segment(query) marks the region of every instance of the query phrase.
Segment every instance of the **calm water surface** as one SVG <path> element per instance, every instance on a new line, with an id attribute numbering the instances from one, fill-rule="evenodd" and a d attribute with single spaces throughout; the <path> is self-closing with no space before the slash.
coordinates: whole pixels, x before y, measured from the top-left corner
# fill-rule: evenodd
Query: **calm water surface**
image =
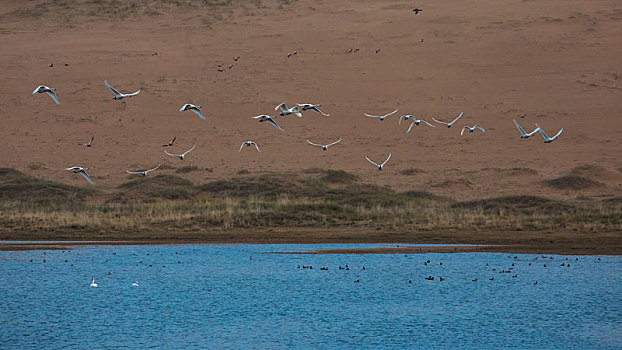
<path id="1" fill-rule="evenodd" d="M 88 246 L 66 251 L 36 251 L 0 252 L 0 349 L 128 348 L 209 349 L 474 349 L 497 348 L 537 349 L 622 349 L 622 257 L 548 256 L 529 254 L 466 253 L 458 254 L 392 254 L 344 255 L 271 254 L 277 252 L 380 246 L 326 244 L 322 245 L 188 245 L 166 246 Z M 95 276 L 97 288 L 88 287 Z M 131 286 L 137 280 L 140 287 Z"/>

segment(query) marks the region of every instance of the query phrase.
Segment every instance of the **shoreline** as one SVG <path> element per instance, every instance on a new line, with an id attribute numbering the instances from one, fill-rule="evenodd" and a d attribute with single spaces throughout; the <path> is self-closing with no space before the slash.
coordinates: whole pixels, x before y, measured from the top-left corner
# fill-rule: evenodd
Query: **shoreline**
<path id="1" fill-rule="evenodd" d="M 323 244 L 338 243 L 395 244 L 395 247 L 335 249 L 301 252 L 301 254 L 381 254 L 451 253 L 484 252 L 549 254 L 598 255 L 622 255 L 622 236 L 617 232 L 562 232 L 526 231 L 418 231 L 397 230 L 387 231 L 341 228 L 329 229 L 273 228 L 271 229 L 198 232 L 181 232 L 175 233 L 165 232 L 135 233 L 131 234 L 89 235 L 82 233 L 66 233 L 62 235 L 14 233 L 10 235 L 0 233 L 0 239 L 17 243 L 4 243 L 0 240 L 0 251 L 39 250 L 65 250 L 83 246 L 102 245 L 164 245 L 187 244 Z M 423 247 L 399 246 L 403 244 L 429 244 L 433 246 Z"/>

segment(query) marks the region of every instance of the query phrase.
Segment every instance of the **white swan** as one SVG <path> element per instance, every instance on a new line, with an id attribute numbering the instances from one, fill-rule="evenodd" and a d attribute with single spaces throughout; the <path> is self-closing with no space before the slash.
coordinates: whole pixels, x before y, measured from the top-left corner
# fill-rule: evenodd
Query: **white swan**
<path id="1" fill-rule="evenodd" d="M 450 127 L 459 119 L 463 116 L 463 112 L 461 112 L 458 117 L 453 120 L 453 121 L 449 123 L 437 120 L 435 118 L 431 118 L 436 122 L 442 124 L 447 125 L 448 128 L 452 128 Z"/>
<path id="2" fill-rule="evenodd" d="M 391 153 L 390 153 L 387 158 L 382 164 L 378 164 L 369 159 L 367 156 L 365 156 L 366 158 L 369 162 L 377 167 L 380 172 L 382 170 L 384 165 L 388 162 L 391 157 Z"/>
<path id="3" fill-rule="evenodd" d="M 92 281 L 90 285 L 90 287 L 98 287 L 97 282 L 96 284 L 93 276 Z"/>
<path id="4" fill-rule="evenodd" d="M 322 151 L 326 151 L 328 147 L 334 145 L 338 143 L 342 140 L 342 138 L 338 138 L 340 139 L 336 141 L 329 144 L 324 145 L 320 144 L 317 144 L 312 142 L 307 139 L 306 141 L 311 145 L 315 146 L 320 147 L 324 150 Z"/>
<path id="5" fill-rule="evenodd" d="M 471 133 L 478 129 L 482 131 L 483 132 L 485 132 L 485 129 L 478 124 L 476 124 L 472 127 L 466 126 L 465 125 L 461 131 L 461 135 L 463 135 L 465 130 L 467 130 Z"/>
<path id="6" fill-rule="evenodd" d="M 159 163 L 157 166 L 151 169 L 146 170 L 142 171 L 132 171 L 126 170 L 127 173 L 132 174 L 139 174 L 143 176 L 144 176 L 148 175 L 146 174 L 157 169 L 161 166 L 160 165 Z"/>
<path id="7" fill-rule="evenodd" d="M 515 121 L 517 120 L 513 120 L 520 134 L 520 138 L 523 139 L 527 138 L 531 136 L 537 132 L 541 129 L 539 126 L 531 132 L 530 133 L 526 133 L 522 127 Z"/>
<path id="8" fill-rule="evenodd" d="M 88 171 L 88 168 L 76 166 L 73 167 L 65 168 L 65 170 L 74 172 L 75 173 L 80 173 L 89 183 L 94 184 L 92 180 L 91 180 L 89 176 L 86 172 L 87 169 Z"/>
<path id="9" fill-rule="evenodd" d="M 299 117 L 302 117 L 302 115 L 297 106 L 296 106 L 289 108 L 286 107 L 285 103 L 282 103 L 276 107 L 275 106 L 275 110 L 280 110 L 279 116 L 285 116 L 290 114 L 294 114 Z"/>
<path id="10" fill-rule="evenodd" d="M 318 109 L 319 106 L 320 108 L 321 104 L 303 104 L 297 103 L 297 107 L 301 107 L 299 108 L 303 111 L 310 110 L 315 112 L 319 114 L 321 114 L 325 116 L 329 116 L 329 114 L 327 114 Z"/>
<path id="11" fill-rule="evenodd" d="M 384 115 L 379 116 L 375 115 L 371 115 L 366 113 L 364 113 L 365 116 L 374 118 L 378 118 L 382 121 L 387 117 L 391 115 L 392 115 L 398 111 L 398 109 L 397 109 L 392 112 Z"/>
<path id="12" fill-rule="evenodd" d="M 244 146 L 245 146 L 249 147 L 254 146 L 257 150 L 259 153 L 260 151 L 257 144 L 255 142 L 248 140 L 250 141 L 244 141 L 241 145 L 239 151 L 240 152 Z"/>
<path id="13" fill-rule="evenodd" d="M 180 109 L 179 111 L 185 111 L 190 110 L 198 115 L 201 119 L 205 120 L 205 117 L 202 115 L 201 110 L 202 107 L 197 105 L 189 104 L 184 104 Z"/>
<path id="14" fill-rule="evenodd" d="M 170 153 L 165 150 L 163 151 L 167 154 L 171 156 L 177 157 L 181 160 L 184 160 L 184 157 L 190 152 L 195 149 L 196 145 L 196 144 L 191 148 L 185 152 L 181 154 L 174 154 Z"/>
<path id="15" fill-rule="evenodd" d="M 544 140 L 544 143 L 549 143 L 553 141 L 563 132 L 563 128 L 558 131 L 553 137 L 548 137 L 548 136 L 542 128 L 540 128 L 537 124 L 535 125 L 539 127 L 539 131 Z"/>
<path id="16" fill-rule="evenodd" d="M 39 85 L 33 92 L 33 95 L 37 93 L 45 93 L 49 95 L 55 102 L 56 104 L 60 104 L 58 99 L 55 93 L 53 92 L 57 89 L 53 88 L 51 88 L 43 85 Z"/>
<path id="17" fill-rule="evenodd" d="M 114 95 L 113 99 L 115 100 L 119 100 L 127 97 L 131 97 L 140 93 L 141 89 L 140 89 L 135 92 L 128 94 L 123 94 L 118 91 L 110 85 L 109 84 L 106 80 L 105 83 L 106 86 Z"/>
<path id="18" fill-rule="evenodd" d="M 279 125 L 274 121 L 274 117 L 267 115 L 259 115 L 251 118 L 256 119 L 260 122 L 267 122 L 269 123 L 278 129 L 278 130 L 283 131 Z"/>

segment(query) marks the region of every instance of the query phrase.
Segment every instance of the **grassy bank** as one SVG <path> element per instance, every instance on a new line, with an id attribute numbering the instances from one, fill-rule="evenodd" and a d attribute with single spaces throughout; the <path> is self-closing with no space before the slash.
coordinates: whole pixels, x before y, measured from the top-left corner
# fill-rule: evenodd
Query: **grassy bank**
<path id="1" fill-rule="evenodd" d="M 462 202 L 420 191 L 395 192 L 390 188 L 361 183 L 356 176 L 342 171 L 311 169 L 301 173 L 243 175 L 227 180 L 196 184 L 175 175 L 159 175 L 132 179 L 109 193 L 99 192 L 91 188 L 75 187 L 29 177 L 13 169 L 0 169 L 0 239 L 42 238 L 105 239 L 143 239 L 151 237 L 185 238 L 188 234 L 194 237 L 215 232 L 223 233 L 244 230 L 264 231 L 276 228 L 307 229 L 354 229 L 367 232 L 431 232 L 524 231 L 597 233 L 622 231 L 622 199 L 569 202 L 531 196 L 514 196 Z"/>

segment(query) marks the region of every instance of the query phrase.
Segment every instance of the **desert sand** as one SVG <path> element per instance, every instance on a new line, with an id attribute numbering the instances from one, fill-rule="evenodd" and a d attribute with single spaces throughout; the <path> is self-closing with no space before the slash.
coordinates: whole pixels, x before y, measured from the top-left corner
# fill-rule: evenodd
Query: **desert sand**
<path id="1" fill-rule="evenodd" d="M 1 2 L 0 65 L 3 82 L 0 87 L 1 138 L 4 142 L 0 165 L 35 176 L 77 186 L 88 186 L 82 177 L 63 170 L 74 165 L 88 167 L 97 189 L 106 193 L 129 179 L 125 171 L 163 166 L 155 173 L 171 173 L 180 166 L 197 166 L 199 170 L 180 175 L 197 183 L 233 177 L 243 169 L 251 173 L 297 171 L 310 168 L 337 169 L 357 174 L 364 182 L 389 186 L 397 191 L 419 190 L 463 200 L 522 194 L 574 200 L 618 198 L 622 195 L 622 45 L 622 7 L 619 1 L 559 1 L 493 0 L 431 2 L 417 5 L 425 10 L 415 16 L 409 1 L 234 1 L 218 6 L 190 0 L 178 6 L 166 1 L 133 1 L 131 11 L 119 18 L 107 1 L 55 5 L 39 0 Z M 303 118 L 289 116 L 276 118 L 284 132 L 250 118 L 260 114 L 275 115 L 274 107 L 281 103 L 320 103 L 329 117 L 305 111 Z M 407 135 L 408 122 L 397 125 L 400 114 L 413 114 L 421 119 L 451 120 L 461 112 L 465 114 L 453 128 L 420 126 Z M 531 131 L 537 123 L 551 135 L 564 128 L 560 138 L 546 145 L 539 135 L 520 140 L 512 118 Z M 587 186 L 549 186 L 546 181 L 574 173 L 592 181 Z M 143 89 L 137 97 L 114 101 L 103 80 L 125 93 Z M 161 146 L 178 137 L 170 152 L 180 153 L 197 144 L 184 161 L 165 155 Z M 60 106 L 43 94 L 31 95 L 34 88 L 41 84 L 56 88 Z M 201 104 L 206 120 L 178 109 L 185 103 Z M 381 162 L 390 152 L 393 156 L 381 173 L 364 159 L 365 155 Z M 459 135 L 462 126 L 480 123 L 487 131 Z M 327 144 L 341 137 L 343 141 L 324 152 L 304 140 Z M 362 113 L 385 114 L 398 108 L 399 112 L 383 121 L 365 117 Z M 256 141 L 262 152 L 238 148 L 244 140 Z M 82 147 L 93 136 L 93 148 Z"/>

